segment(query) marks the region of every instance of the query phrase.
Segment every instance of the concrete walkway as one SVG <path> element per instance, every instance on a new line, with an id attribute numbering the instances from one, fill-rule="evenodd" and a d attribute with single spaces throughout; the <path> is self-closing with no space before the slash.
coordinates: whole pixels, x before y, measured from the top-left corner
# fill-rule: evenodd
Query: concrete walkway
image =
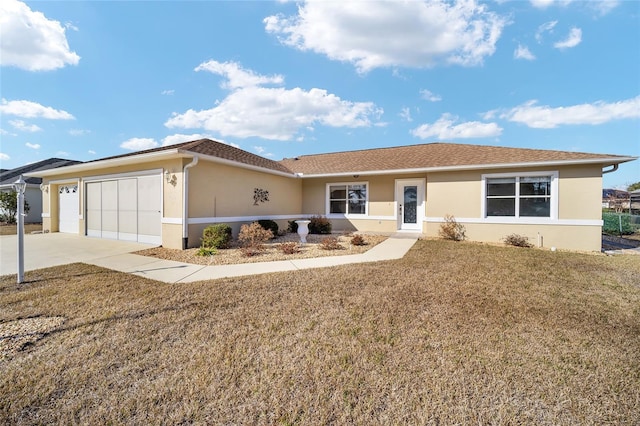
<path id="1" fill-rule="evenodd" d="M 327 267 L 349 264 L 387 260 L 402 258 L 415 243 L 420 235 L 414 234 L 395 234 L 363 254 L 345 255 L 268 262 L 210 266 L 196 265 L 137 255 L 132 253 L 152 246 L 144 244 L 93 238 L 69 234 L 54 233 L 47 234 L 25 235 L 25 271 L 78 262 L 87 263 L 168 283 L 184 283 L 228 277 L 236 277 L 274 272 Z M 17 274 L 17 236 L 0 236 L 0 275 Z"/>
<path id="2" fill-rule="evenodd" d="M 97 259 L 87 262 L 98 266 L 168 283 L 185 283 L 229 277 L 235 277 L 285 271 L 292 271 L 304 269 L 329 267 L 357 263 L 372 262 L 402 258 L 417 241 L 417 236 L 392 236 L 363 254 L 345 255 L 266 262 L 208 266 L 189 264 L 131 254 L 123 254 Z"/>

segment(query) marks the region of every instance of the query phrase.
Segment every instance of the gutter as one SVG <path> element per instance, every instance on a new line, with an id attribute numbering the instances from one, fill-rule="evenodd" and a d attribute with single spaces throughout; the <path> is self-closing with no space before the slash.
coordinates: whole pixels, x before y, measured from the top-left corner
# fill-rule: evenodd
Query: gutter
<path id="1" fill-rule="evenodd" d="M 619 164 L 613 164 L 609 166 L 613 168 L 610 169 L 608 170 L 604 170 L 603 168 L 602 173 L 603 175 L 609 173 L 614 172 L 619 169 Z"/>
<path id="2" fill-rule="evenodd" d="M 183 169 L 183 200 L 182 223 L 183 230 L 182 247 L 183 250 L 187 249 L 188 245 L 188 198 L 188 175 L 189 177 L 188 169 L 198 164 L 199 158 L 198 156 L 193 156 L 191 162 L 185 165 Z"/>

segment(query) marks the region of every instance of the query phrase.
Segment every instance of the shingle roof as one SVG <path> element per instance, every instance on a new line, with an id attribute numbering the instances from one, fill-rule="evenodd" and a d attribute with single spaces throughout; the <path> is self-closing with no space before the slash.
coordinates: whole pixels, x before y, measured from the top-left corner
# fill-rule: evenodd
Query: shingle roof
<path id="1" fill-rule="evenodd" d="M 282 160 L 280 163 L 295 172 L 307 175 L 316 175 L 416 169 L 443 168 L 451 167 L 517 164 L 549 162 L 562 162 L 612 159 L 614 163 L 628 161 L 630 157 L 611 155 L 558 151 L 445 143 L 424 144 L 353 151 L 301 156 Z"/>
<path id="2" fill-rule="evenodd" d="M 80 161 L 55 158 L 50 158 L 48 159 L 7 170 L 3 170 L 0 174 L 0 185 L 13 184 L 18 179 L 20 175 L 31 172 L 52 169 L 65 166 L 81 163 Z M 25 177 L 25 181 L 30 184 L 39 184 L 43 181 L 41 178 L 33 177 Z"/>
<path id="3" fill-rule="evenodd" d="M 110 160 L 165 151 L 176 149 L 182 151 L 186 151 L 218 158 L 285 173 L 293 173 L 283 165 L 275 161 L 248 152 L 224 143 L 219 142 L 208 139 L 200 139 L 198 140 L 190 141 L 156 148 L 125 154 L 93 160 L 93 162 L 98 161 Z"/>

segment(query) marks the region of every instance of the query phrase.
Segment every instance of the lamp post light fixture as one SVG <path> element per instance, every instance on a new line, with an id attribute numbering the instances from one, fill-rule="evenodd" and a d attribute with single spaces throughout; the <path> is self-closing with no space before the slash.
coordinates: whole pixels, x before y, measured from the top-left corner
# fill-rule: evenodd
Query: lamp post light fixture
<path id="1" fill-rule="evenodd" d="M 17 247 L 18 251 L 17 260 L 17 283 L 20 284 L 24 281 L 24 195 L 26 188 L 26 183 L 21 174 L 19 178 L 14 184 L 14 187 L 17 193 L 17 239 L 18 243 Z"/>

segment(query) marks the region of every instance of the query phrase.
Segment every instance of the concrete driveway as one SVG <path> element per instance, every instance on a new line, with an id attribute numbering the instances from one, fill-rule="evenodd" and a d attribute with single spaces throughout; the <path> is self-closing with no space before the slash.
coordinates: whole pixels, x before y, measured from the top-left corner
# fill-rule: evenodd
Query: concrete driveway
<path id="1" fill-rule="evenodd" d="M 93 238 L 71 234 L 59 233 L 49 233 L 47 234 L 28 234 L 24 236 L 24 263 L 25 271 L 78 262 L 92 263 L 97 260 L 120 255 L 155 246 L 153 245 L 131 242 Z M 0 275 L 17 274 L 17 235 L 9 235 L 0 237 Z"/>

